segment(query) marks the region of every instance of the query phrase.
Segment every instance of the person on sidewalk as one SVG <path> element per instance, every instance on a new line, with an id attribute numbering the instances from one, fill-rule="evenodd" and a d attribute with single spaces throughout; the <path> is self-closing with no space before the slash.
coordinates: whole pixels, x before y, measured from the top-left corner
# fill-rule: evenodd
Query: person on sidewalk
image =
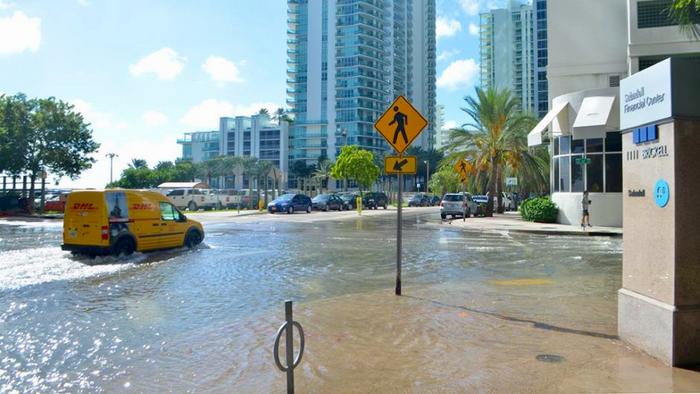
<path id="1" fill-rule="evenodd" d="M 583 193 L 582 202 L 581 200 L 582 208 L 582 215 L 581 224 L 583 231 L 587 227 L 585 226 L 592 227 L 590 223 L 589 207 L 591 203 L 589 199 L 589 193 L 586 189 Z"/>

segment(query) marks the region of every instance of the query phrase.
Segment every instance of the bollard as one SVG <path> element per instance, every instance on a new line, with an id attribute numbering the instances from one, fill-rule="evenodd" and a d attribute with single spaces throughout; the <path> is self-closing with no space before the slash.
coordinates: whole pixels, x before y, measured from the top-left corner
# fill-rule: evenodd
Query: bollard
<path id="1" fill-rule="evenodd" d="M 357 198 L 356 196 L 356 206 L 358 214 L 361 215 L 362 211 L 362 198 L 358 196 Z"/>
<path id="2" fill-rule="evenodd" d="M 294 394 L 294 370 L 299 364 L 302 358 L 305 346 L 305 339 L 302 326 L 297 322 L 293 320 L 292 301 L 285 301 L 285 323 L 279 328 L 277 332 L 273 350 L 273 354 L 276 365 L 281 371 L 286 372 L 287 378 L 287 394 Z M 282 365 L 279 356 L 279 350 L 280 340 L 283 332 L 286 333 L 285 339 L 286 349 L 286 367 Z M 297 327 L 300 337 L 300 348 L 298 356 L 294 359 L 293 338 L 293 327 Z"/>

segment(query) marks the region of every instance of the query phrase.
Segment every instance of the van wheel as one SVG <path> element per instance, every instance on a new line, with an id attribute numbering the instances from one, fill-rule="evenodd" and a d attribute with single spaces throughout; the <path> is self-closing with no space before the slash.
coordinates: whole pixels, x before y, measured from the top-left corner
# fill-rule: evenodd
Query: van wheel
<path id="1" fill-rule="evenodd" d="M 203 239 L 201 233 L 197 230 L 190 230 L 187 234 L 186 238 L 185 239 L 185 246 L 191 249 L 195 247 L 201 243 Z"/>
<path id="2" fill-rule="evenodd" d="M 291 206 L 289 206 L 287 210 L 287 214 L 293 214 L 294 212 L 294 208 Z"/>
<path id="3" fill-rule="evenodd" d="M 133 254 L 135 250 L 135 245 L 133 241 L 129 238 L 124 238 L 116 242 L 113 250 L 114 254 L 119 257 L 124 256 L 129 256 Z"/>
<path id="4" fill-rule="evenodd" d="M 188 210 L 191 211 L 197 211 L 197 204 L 193 201 L 191 201 L 188 205 Z"/>

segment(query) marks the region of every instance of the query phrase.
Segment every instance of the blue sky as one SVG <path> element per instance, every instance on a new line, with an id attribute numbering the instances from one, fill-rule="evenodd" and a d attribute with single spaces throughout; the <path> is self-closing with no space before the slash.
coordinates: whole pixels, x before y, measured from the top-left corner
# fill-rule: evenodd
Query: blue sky
<path id="1" fill-rule="evenodd" d="M 95 139 L 102 144 L 96 164 L 77 181 L 62 179 L 61 186 L 102 187 L 109 176 L 109 161 L 103 156 L 111 151 L 120 155 L 115 161 L 115 178 L 132 158 L 143 158 L 154 164 L 161 160 L 174 160 L 181 153 L 176 141 L 186 131 L 217 129 L 219 115 L 249 115 L 264 106 L 272 110 L 285 104 L 286 55 L 286 0 L 235 1 L 95 0 L 0 0 L 0 93 L 13 94 L 21 91 L 31 97 L 54 96 L 73 103 L 92 125 Z M 466 120 L 459 109 L 464 95 L 471 94 L 478 79 L 478 11 L 497 5 L 493 0 L 438 0 L 438 103 L 446 106 L 445 119 L 448 126 L 462 123 Z"/>

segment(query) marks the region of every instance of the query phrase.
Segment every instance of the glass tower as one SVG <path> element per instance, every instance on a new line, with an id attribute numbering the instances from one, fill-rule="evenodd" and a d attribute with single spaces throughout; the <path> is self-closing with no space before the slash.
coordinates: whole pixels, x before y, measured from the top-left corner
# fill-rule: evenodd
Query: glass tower
<path id="1" fill-rule="evenodd" d="M 372 125 L 397 95 L 405 95 L 431 123 L 416 143 L 428 149 L 432 142 L 432 128 L 435 118 L 435 0 L 288 0 L 288 36 L 287 103 L 294 118 L 290 131 L 290 161 L 303 160 L 312 165 L 322 156 L 334 160 L 343 145 L 354 144 L 380 155 L 390 151 L 388 146 Z"/>
<path id="2" fill-rule="evenodd" d="M 506 88 L 510 89 L 521 102 L 523 110 L 538 114 L 537 82 L 539 75 L 535 72 L 537 64 L 535 46 L 535 17 L 532 6 L 516 0 L 510 0 L 506 9 L 495 9 L 480 15 L 480 84 L 483 89 L 494 87 L 501 89 Z M 546 18 L 544 24 L 544 33 L 546 38 Z M 542 76 L 546 83 L 546 71 Z M 547 99 L 545 86 L 545 105 Z"/>

